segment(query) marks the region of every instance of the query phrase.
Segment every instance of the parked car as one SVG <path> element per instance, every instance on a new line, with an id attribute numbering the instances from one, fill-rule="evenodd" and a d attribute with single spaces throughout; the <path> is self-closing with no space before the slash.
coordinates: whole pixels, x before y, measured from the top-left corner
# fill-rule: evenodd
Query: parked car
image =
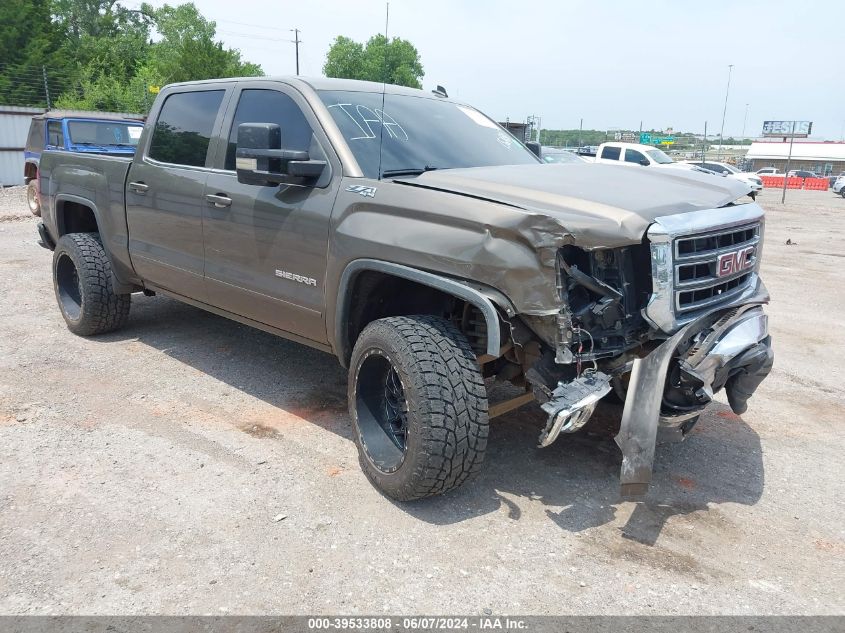
<path id="1" fill-rule="evenodd" d="M 716 392 L 723 389 L 734 412 L 739 413 L 772 367 L 773 357 L 763 306 L 770 299 L 760 276 L 764 213 L 740 182 L 695 171 L 620 168 L 604 164 L 545 165 L 509 133 L 478 110 L 440 95 L 381 83 L 295 77 L 208 80 L 166 86 L 157 97 L 133 158 L 45 151 L 41 159 L 44 211 L 38 230 L 43 244 L 53 250 L 52 276 L 59 310 L 71 332 L 85 337 L 117 330 L 128 322 L 132 293 L 161 294 L 335 355 L 346 369 L 352 432 L 364 473 L 387 496 L 406 501 L 454 489 L 481 470 L 491 418 L 536 400 L 548 416 L 538 440 L 541 447 L 584 426 L 599 400 L 612 392 L 626 401 L 617 440 L 622 452 L 622 493 L 640 496 L 649 488 L 657 434 L 681 439 Z M 489 405 L 485 380 L 509 382 L 521 389 L 515 397 Z"/>
<path id="2" fill-rule="evenodd" d="M 557 148 L 542 147 L 541 157 L 544 162 L 553 164 L 572 163 L 582 163 L 587 162 L 586 160 L 573 151 L 564 150 Z"/>
<path id="3" fill-rule="evenodd" d="M 33 116 L 26 143 L 24 173 L 27 186 L 27 200 L 30 211 L 36 216 L 40 215 L 39 188 L 39 163 L 43 150 L 60 150 L 72 152 L 131 156 L 134 152 L 143 128 L 143 115 L 135 115 L 101 112 L 50 111 L 44 114 Z"/>
<path id="4" fill-rule="evenodd" d="M 758 169 L 755 173 L 760 176 L 765 175 L 783 175 L 777 168 L 773 167 L 763 167 L 765 168 Z"/>
<path id="5" fill-rule="evenodd" d="M 838 176 L 832 187 L 833 192 L 842 196 L 845 197 L 845 173 Z"/>
<path id="6" fill-rule="evenodd" d="M 600 145 L 596 154 L 595 162 L 604 163 L 646 166 L 671 167 L 686 169 L 691 169 L 682 163 L 677 163 L 663 151 L 653 146 L 632 143 L 618 142 L 607 142 Z"/>
<path id="7" fill-rule="evenodd" d="M 594 161 L 600 163 L 634 166 L 639 166 L 678 170 L 695 171 L 716 177 L 716 172 L 702 167 L 691 161 L 675 161 L 664 152 L 653 146 L 621 142 L 607 142 L 599 146 L 599 151 Z M 747 193 L 753 200 L 762 188 L 762 182 L 755 176 L 756 183 L 749 178 L 733 178 L 747 186 Z"/>
<path id="8" fill-rule="evenodd" d="M 813 178 L 820 178 L 820 176 L 813 171 L 805 170 L 790 170 L 788 173 L 788 177 Z"/>
<path id="9" fill-rule="evenodd" d="M 827 177 L 829 181 L 829 187 L 833 187 L 838 179 L 843 177 L 844 175 L 845 177 L 845 172 L 841 172 L 840 174 L 836 175 L 831 174 L 827 176 Z"/>
<path id="10" fill-rule="evenodd" d="M 686 163 L 691 164 L 719 175 L 735 179 L 745 183 L 750 187 L 754 198 L 763 190 L 763 183 L 758 173 L 742 172 L 735 167 L 727 163 L 714 161 L 704 160 L 706 161 L 685 161 Z"/>

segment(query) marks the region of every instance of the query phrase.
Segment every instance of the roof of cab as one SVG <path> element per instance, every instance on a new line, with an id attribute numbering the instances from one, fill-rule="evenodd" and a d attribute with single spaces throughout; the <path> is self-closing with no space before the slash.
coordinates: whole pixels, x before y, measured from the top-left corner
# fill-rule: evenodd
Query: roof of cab
<path id="1" fill-rule="evenodd" d="M 291 76 L 266 76 L 264 77 L 239 77 L 203 80 L 170 84 L 166 88 L 231 82 L 262 81 L 287 83 L 293 85 L 307 86 L 314 90 L 329 90 L 378 93 L 397 94 L 429 98 L 446 99 L 429 91 L 378 82 L 356 80 L 319 77 Z"/>

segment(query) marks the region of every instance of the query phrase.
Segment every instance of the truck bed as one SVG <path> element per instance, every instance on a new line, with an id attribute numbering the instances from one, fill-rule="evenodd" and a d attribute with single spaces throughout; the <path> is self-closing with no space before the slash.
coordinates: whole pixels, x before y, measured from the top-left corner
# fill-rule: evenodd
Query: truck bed
<path id="1" fill-rule="evenodd" d="M 133 157 L 83 154 L 49 150 L 42 153 L 40 165 L 40 186 L 43 221 L 48 232 L 55 242 L 62 232 L 63 208 L 67 205 L 80 204 L 93 205 L 98 227 L 107 252 L 111 253 L 112 263 L 119 278 L 127 279 L 133 276 L 128 250 L 128 236 L 125 200 L 125 183 Z"/>

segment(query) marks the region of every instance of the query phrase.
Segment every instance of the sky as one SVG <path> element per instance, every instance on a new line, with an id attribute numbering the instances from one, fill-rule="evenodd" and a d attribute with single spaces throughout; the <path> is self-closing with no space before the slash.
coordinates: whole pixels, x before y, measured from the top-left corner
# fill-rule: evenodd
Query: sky
<path id="1" fill-rule="evenodd" d="M 723 135 L 759 135 L 764 120 L 811 120 L 815 139 L 842 140 L 845 129 L 845 79 L 840 66 L 845 47 L 841 1 L 713 0 L 557 0 L 542 1 L 464 0 L 390 0 L 388 36 L 408 39 L 419 51 L 424 70 L 423 87 L 430 90 L 441 84 L 452 97 L 471 104 L 498 120 L 523 121 L 527 115 L 539 116 L 545 129 L 577 128 L 582 117 L 584 129 L 649 129 L 703 132 L 705 120 L 709 134 L 717 134 L 721 124 L 730 64 L 733 64 Z M 386 1 L 382 0 L 193 0 L 204 16 L 217 22 L 218 36 L 227 46 L 240 49 L 245 59 L 260 64 L 268 75 L 294 75 L 295 57 L 292 28 L 300 28 L 300 73 L 320 77 L 330 43 L 340 34 L 362 42 L 384 30 Z"/>

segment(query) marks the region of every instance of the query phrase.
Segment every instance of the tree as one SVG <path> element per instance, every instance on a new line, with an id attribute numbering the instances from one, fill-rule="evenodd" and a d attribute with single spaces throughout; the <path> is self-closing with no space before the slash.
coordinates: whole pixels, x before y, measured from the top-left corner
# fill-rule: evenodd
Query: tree
<path id="1" fill-rule="evenodd" d="M 420 88 L 424 72 L 417 49 L 407 40 L 396 38 L 389 40 L 383 35 L 372 36 L 364 45 L 343 36 L 338 36 L 328 51 L 322 72 L 328 77 L 355 79 L 383 82 L 416 88 Z"/>
<path id="2" fill-rule="evenodd" d="M 64 87 L 70 77 L 72 65 L 59 53 L 63 39 L 62 29 L 52 21 L 50 0 L 3 0 L 0 4 L 0 103 L 11 105 L 22 105 L 41 106 L 46 105 L 43 70 L 47 66 L 52 72 L 49 81 L 51 92 Z"/>
<path id="3" fill-rule="evenodd" d="M 157 10 L 146 4 L 141 8 L 151 16 L 156 29 L 161 36 L 161 41 L 155 44 L 150 51 L 147 69 L 149 77 L 160 84 L 203 79 L 237 76 L 257 76 L 262 74 L 260 66 L 242 61 L 239 50 L 224 48 L 223 43 L 215 40 L 216 24 L 204 18 L 192 2 L 174 7 L 167 4 Z"/>

